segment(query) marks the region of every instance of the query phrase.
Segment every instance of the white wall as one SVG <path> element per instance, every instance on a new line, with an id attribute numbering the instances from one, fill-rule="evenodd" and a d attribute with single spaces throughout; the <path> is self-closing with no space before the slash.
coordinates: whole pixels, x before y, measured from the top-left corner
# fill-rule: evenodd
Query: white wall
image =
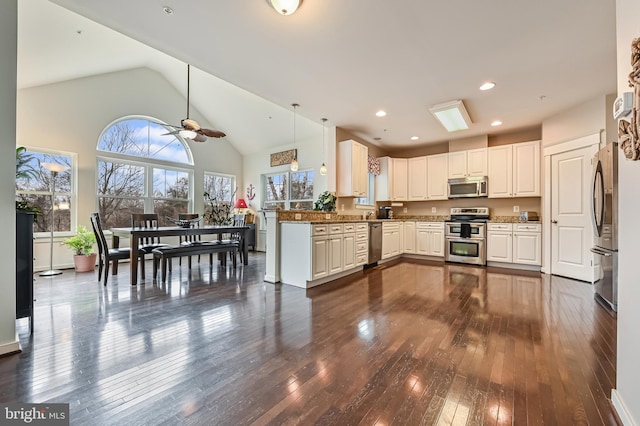
<path id="1" fill-rule="evenodd" d="M 17 0 L 0 1 L 0 55 L 2 59 L 0 63 L 0 130 L 0 158 L 4 158 L 0 172 L 0 215 L 3 219 L 5 232 L 3 248 L 3 254 L 0 258 L 0 268 L 3 278 L 0 282 L 0 335 L 0 355 L 14 351 L 20 348 L 16 338 L 15 325 L 16 308 L 15 299 L 15 278 L 16 274 L 15 256 L 15 154 L 16 114 L 15 108 L 16 96 L 17 29 Z"/>
<path id="2" fill-rule="evenodd" d="M 609 112 L 607 108 L 606 96 L 602 95 L 587 101 L 561 113 L 548 118 L 543 121 L 542 132 L 542 146 L 548 146 L 597 133 L 607 128 L 607 116 Z"/>
<path id="3" fill-rule="evenodd" d="M 640 200 L 638 186 L 640 179 L 640 161 L 628 161 L 620 154 L 619 169 L 619 265 L 618 321 L 617 380 L 616 390 L 612 396 L 621 417 L 626 417 L 628 424 L 640 424 L 640 368 L 638 364 L 640 357 L 640 308 L 640 275 L 638 271 L 638 241 L 640 241 L 640 228 L 638 224 L 638 213 L 640 209 Z M 640 36 L 640 3 L 636 0 L 617 0 L 616 22 L 617 26 L 617 52 L 618 94 L 631 90 L 627 83 L 627 76 L 631 70 L 630 59 L 630 45 L 632 40 Z"/>
<path id="4" fill-rule="evenodd" d="M 17 103 L 17 144 L 32 147 L 48 148 L 77 153 L 78 169 L 77 181 L 78 203 L 76 210 L 79 224 L 89 227 L 89 214 L 97 209 L 96 184 L 96 145 L 101 132 L 113 121 L 127 115 L 147 115 L 177 125 L 183 117 L 186 101 L 184 95 L 179 92 L 160 74 L 147 68 L 139 68 L 20 90 Z M 204 143 L 189 142 L 195 163 L 194 186 L 194 212 L 202 213 L 204 209 L 203 192 L 203 176 L 205 171 L 236 175 L 239 188 L 238 193 L 242 193 L 242 157 L 226 140 L 210 138 Z M 72 253 L 65 247 L 54 242 L 54 267 L 69 267 Z M 48 240 L 35 242 L 36 269 L 41 268 L 41 263 L 48 259 Z M 206 127 L 211 127 L 197 111 L 192 108 L 190 116 Z"/>

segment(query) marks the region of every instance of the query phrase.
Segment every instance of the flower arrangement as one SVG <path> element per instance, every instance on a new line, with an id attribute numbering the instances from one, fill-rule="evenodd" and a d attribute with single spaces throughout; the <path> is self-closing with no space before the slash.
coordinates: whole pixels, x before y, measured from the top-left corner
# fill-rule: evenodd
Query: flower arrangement
<path id="1" fill-rule="evenodd" d="M 336 204 L 337 198 L 334 192 L 325 191 L 320 194 L 318 198 L 314 204 L 314 210 L 319 211 L 319 210 L 326 211 L 336 211 Z"/>

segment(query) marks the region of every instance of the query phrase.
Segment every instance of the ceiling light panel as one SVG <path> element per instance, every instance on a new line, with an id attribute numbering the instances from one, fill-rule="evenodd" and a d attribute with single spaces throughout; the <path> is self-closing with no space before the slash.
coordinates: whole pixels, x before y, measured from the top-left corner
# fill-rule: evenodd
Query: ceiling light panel
<path id="1" fill-rule="evenodd" d="M 471 120 L 461 100 L 457 100 L 436 105 L 429 109 L 430 111 L 445 128 L 449 132 L 464 130 L 469 129 L 471 122 Z"/>

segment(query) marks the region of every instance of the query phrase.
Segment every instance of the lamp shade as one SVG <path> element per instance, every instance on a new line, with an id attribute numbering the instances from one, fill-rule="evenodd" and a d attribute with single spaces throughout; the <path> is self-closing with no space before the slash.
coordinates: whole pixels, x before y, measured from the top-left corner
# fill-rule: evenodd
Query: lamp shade
<path id="1" fill-rule="evenodd" d="M 244 209 L 248 208 L 248 207 L 245 200 L 241 198 L 239 199 L 237 199 L 234 205 L 234 208 L 239 209 Z"/>

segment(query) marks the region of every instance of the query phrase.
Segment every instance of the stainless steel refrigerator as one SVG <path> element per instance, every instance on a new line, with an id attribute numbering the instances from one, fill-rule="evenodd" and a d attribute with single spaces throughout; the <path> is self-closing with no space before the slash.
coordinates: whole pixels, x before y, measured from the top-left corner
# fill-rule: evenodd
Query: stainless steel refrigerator
<path id="1" fill-rule="evenodd" d="M 618 158 L 617 142 L 608 144 L 597 153 L 593 160 L 592 213 L 595 232 L 594 245 L 590 250 L 596 255 L 596 266 L 597 272 L 595 286 L 596 297 L 605 302 L 615 311 L 617 311 L 618 256 Z"/>

